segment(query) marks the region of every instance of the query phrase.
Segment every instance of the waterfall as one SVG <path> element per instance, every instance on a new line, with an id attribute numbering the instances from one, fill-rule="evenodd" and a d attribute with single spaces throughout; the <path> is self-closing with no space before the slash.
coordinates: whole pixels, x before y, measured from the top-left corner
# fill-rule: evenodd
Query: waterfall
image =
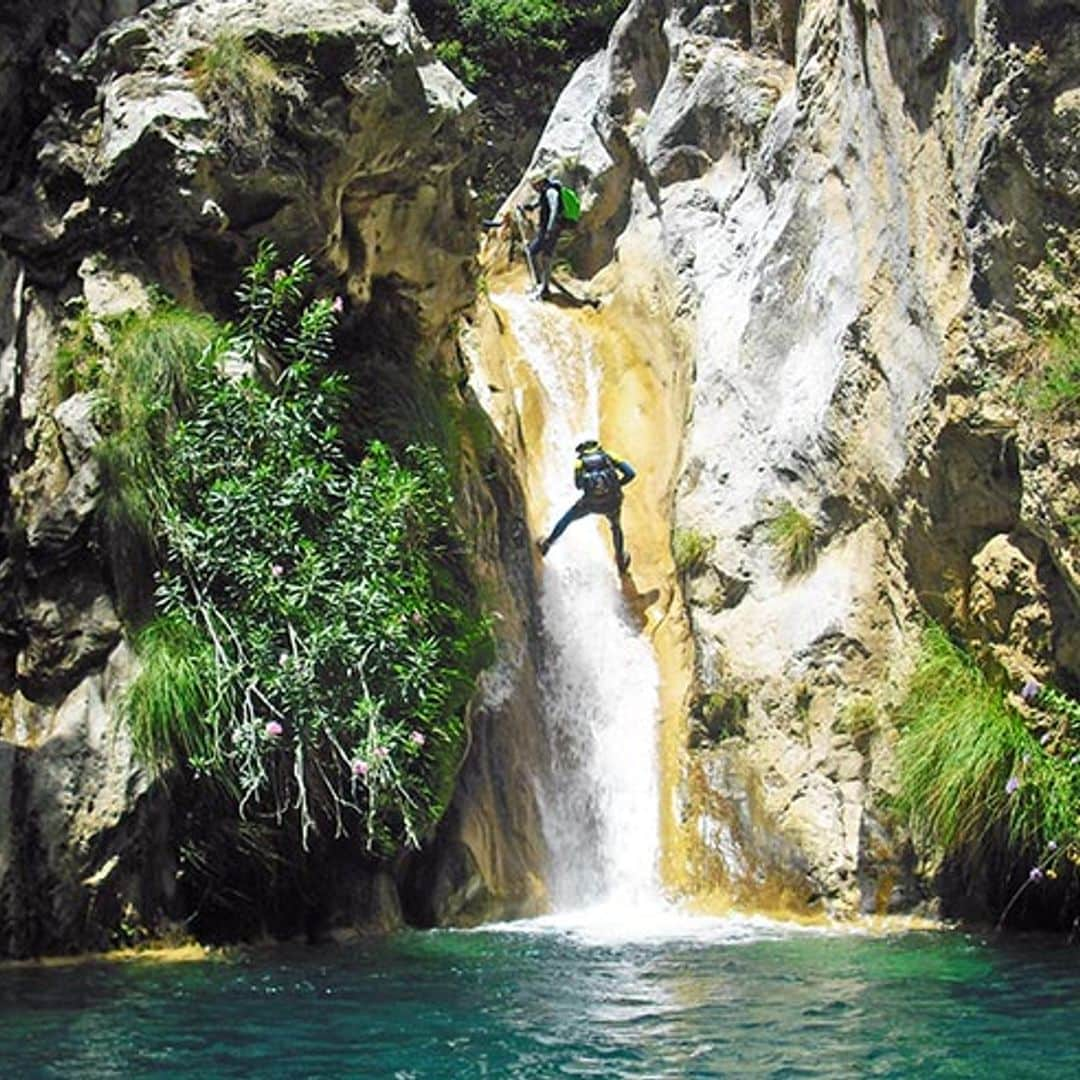
<path id="1" fill-rule="evenodd" d="M 607 519 L 594 515 L 572 524 L 546 557 L 540 590 L 545 651 L 541 664 L 541 692 L 551 763 L 538 791 L 542 820 L 551 858 L 548 883 L 555 910 L 568 910 L 601 904 L 639 910 L 659 904 L 658 668 L 651 644 L 641 636 L 626 607 L 612 553 Z M 529 449 L 534 501 L 541 495 L 543 528 L 546 532 L 579 495 L 573 485 L 574 446 L 583 437 L 600 437 L 600 389 L 603 376 L 586 329 L 555 305 L 538 305 L 516 295 L 498 297 L 543 399 L 543 437 Z M 634 536 L 627 534 L 627 549 L 633 554 Z"/>

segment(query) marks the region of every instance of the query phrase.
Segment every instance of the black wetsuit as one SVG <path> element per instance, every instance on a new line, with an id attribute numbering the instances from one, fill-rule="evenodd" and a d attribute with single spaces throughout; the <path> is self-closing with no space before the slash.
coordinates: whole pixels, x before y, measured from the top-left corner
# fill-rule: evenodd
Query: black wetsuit
<path id="1" fill-rule="evenodd" d="M 594 513 L 606 516 L 610 524 L 617 565 L 623 570 L 628 562 L 625 552 L 620 516 L 623 497 L 622 488 L 636 477 L 636 473 L 629 464 L 598 448 L 590 453 L 604 456 L 618 475 L 617 485 L 602 494 L 591 494 L 586 490 L 585 463 L 580 459 L 575 466 L 575 486 L 586 491 L 558 521 L 548 537 L 540 546 L 545 553 L 573 521 Z"/>

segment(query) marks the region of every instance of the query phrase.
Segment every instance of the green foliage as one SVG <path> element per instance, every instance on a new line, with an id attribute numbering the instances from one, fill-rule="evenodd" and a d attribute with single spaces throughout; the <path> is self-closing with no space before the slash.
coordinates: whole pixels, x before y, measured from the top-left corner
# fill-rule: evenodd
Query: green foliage
<path id="1" fill-rule="evenodd" d="M 712 691 L 698 695 L 691 704 L 690 713 L 691 724 L 690 745 L 694 748 L 715 743 L 723 739 L 745 734 L 746 720 L 748 716 L 748 699 L 744 693 L 734 691 L 728 692 Z"/>
<path id="2" fill-rule="evenodd" d="M 857 743 L 867 739 L 877 730 L 879 724 L 877 707 L 871 698 L 859 697 L 848 702 L 843 709 L 839 718 L 839 729 L 846 733 Z"/>
<path id="3" fill-rule="evenodd" d="M 439 455 L 430 448 L 411 446 L 398 459 L 381 443 L 372 443 L 357 461 L 339 436 L 347 389 L 343 376 L 330 370 L 337 303 L 326 298 L 301 306 L 311 268 L 303 258 L 282 270 L 268 244 L 244 276 L 239 324 L 205 341 L 206 323 L 173 312 L 130 330 L 129 371 L 110 389 L 114 431 L 106 479 L 120 503 L 135 485 L 149 493 L 136 510 L 147 515 L 160 553 L 155 618 L 136 639 L 142 669 L 127 698 L 126 713 L 139 749 L 152 762 L 179 760 L 234 792 L 247 815 L 296 816 L 300 834 L 360 835 L 369 848 L 389 855 L 403 843 L 415 844 L 445 808 L 464 740 L 463 710 L 489 638 L 486 623 L 474 613 L 470 590 L 455 571 L 451 484 Z M 264 365 L 282 371 L 273 383 L 265 379 Z"/>
<path id="4" fill-rule="evenodd" d="M 677 528 L 673 530 L 672 543 L 672 553 L 676 568 L 682 574 L 694 575 L 706 567 L 708 558 L 714 545 L 714 539 L 695 529 L 689 528 Z"/>
<path id="5" fill-rule="evenodd" d="M 814 523 L 791 503 L 787 501 L 768 523 L 768 538 L 780 555 L 786 574 L 793 575 L 804 573 L 811 569 L 816 558 L 816 547 L 817 535 Z"/>
<path id="6" fill-rule="evenodd" d="M 485 67 L 471 55 L 463 42 L 457 39 L 452 39 L 439 42 L 436 46 L 436 54 L 440 61 L 456 73 L 468 84 L 474 85 L 486 77 L 488 73 Z"/>
<path id="7" fill-rule="evenodd" d="M 1051 751 L 1040 741 L 1008 701 L 1004 689 L 986 677 L 969 655 L 956 646 L 939 626 L 930 625 L 924 633 L 920 656 L 901 714 L 902 733 L 899 749 L 901 794 L 899 802 L 917 836 L 942 853 L 977 853 L 986 837 L 1000 829 L 1016 851 L 1045 848 L 1050 844 L 1063 855 L 1075 851 L 1080 835 L 1076 816 L 1080 803 L 1080 758 Z"/>
<path id="8" fill-rule="evenodd" d="M 190 400 L 189 380 L 216 339 L 217 329 L 211 319 L 171 306 L 162 306 L 148 313 L 133 313 L 119 323 L 109 344 L 110 360 L 99 376 L 99 419 L 109 433 L 96 450 L 103 477 L 103 512 L 115 546 L 129 550 L 141 544 L 153 545 L 157 505 L 162 497 L 161 461 L 177 419 Z"/>
<path id="9" fill-rule="evenodd" d="M 1047 413 L 1066 411 L 1073 414 L 1080 405 L 1080 318 L 1076 322 L 1048 333 L 1042 338 L 1042 369 L 1031 389 L 1030 403 L 1037 412 Z"/>
<path id="10" fill-rule="evenodd" d="M 197 94 L 206 105 L 216 125 L 223 144 L 236 155 L 264 158 L 269 144 L 273 120 L 282 97 L 293 92 L 293 83 L 281 73 L 273 59 L 251 47 L 241 35 L 227 31 L 218 34 L 207 48 L 196 55 L 189 70 Z"/>
<path id="11" fill-rule="evenodd" d="M 477 82 L 504 74 L 509 70 L 525 71 L 542 80 L 546 70 L 562 65 L 569 58 L 587 55 L 600 45 L 602 38 L 625 5 L 624 0 L 582 0 L 572 3 L 565 0 L 451 0 L 446 4 L 433 0 L 417 0 L 413 5 L 419 19 L 442 45 L 441 57 L 467 81 Z"/>
<path id="12" fill-rule="evenodd" d="M 59 396 L 63 398 L 75 393 L 92 391 L 97 388 L 102 378 L 109 349 L 109 323 L 95 318 L 84 304 L 73 318 L 66 320 L 62 328 L 60 341 L 57 350 L 54 372 Z"/>
<path id="13" fill-rule="evenodd" d="M 1074 412 L 1080 407 L 1080 231 L 1070 233 L 1059 231 L 1048 240 L 1045 260 L 1032 270 L 1020 272 L 1018 283 L 1019 307 L 1027 317 L 1033 340 L 1032 357 L 1037 367 L 1037 374 L 1021 383 L 1020 398 L 1039 413 Z"/>

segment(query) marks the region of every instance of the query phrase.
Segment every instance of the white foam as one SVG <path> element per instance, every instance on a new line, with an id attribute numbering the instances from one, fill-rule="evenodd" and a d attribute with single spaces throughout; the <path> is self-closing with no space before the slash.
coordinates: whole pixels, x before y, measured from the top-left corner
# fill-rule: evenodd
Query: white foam
<path id="1" fill-rule="evenodd" d="M 703 945 L 731 945 L 804 936 L 818 936 L 854 932 L 854 927 L 814 926 L 768 918 L 764 916 L 733 914 L 719 917 L 689 914 L 674 906 L 661 903 L 651 906 L 613 902 L 604 902 L 583 909 L 564 911 L 528 920 L 488 924 L 473 931 L 543 936 L 550 935 L 561 936 L 582 944 L 593 946 L 670 943 L 680 942 Z"/>

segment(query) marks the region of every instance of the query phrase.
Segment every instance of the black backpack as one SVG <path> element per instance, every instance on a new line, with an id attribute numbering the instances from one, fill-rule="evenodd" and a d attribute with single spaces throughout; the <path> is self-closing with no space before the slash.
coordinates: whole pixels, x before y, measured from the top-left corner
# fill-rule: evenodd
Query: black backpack
<path id="1" fill-rule="evenodd" d="M 598 498 L 608 496 L 620 489 L 619 476 L 610 457 L 601 449 L 586 452 L 580 455 L 581 469 L 580 478 L 582 491 L 587 497 Z"/>

